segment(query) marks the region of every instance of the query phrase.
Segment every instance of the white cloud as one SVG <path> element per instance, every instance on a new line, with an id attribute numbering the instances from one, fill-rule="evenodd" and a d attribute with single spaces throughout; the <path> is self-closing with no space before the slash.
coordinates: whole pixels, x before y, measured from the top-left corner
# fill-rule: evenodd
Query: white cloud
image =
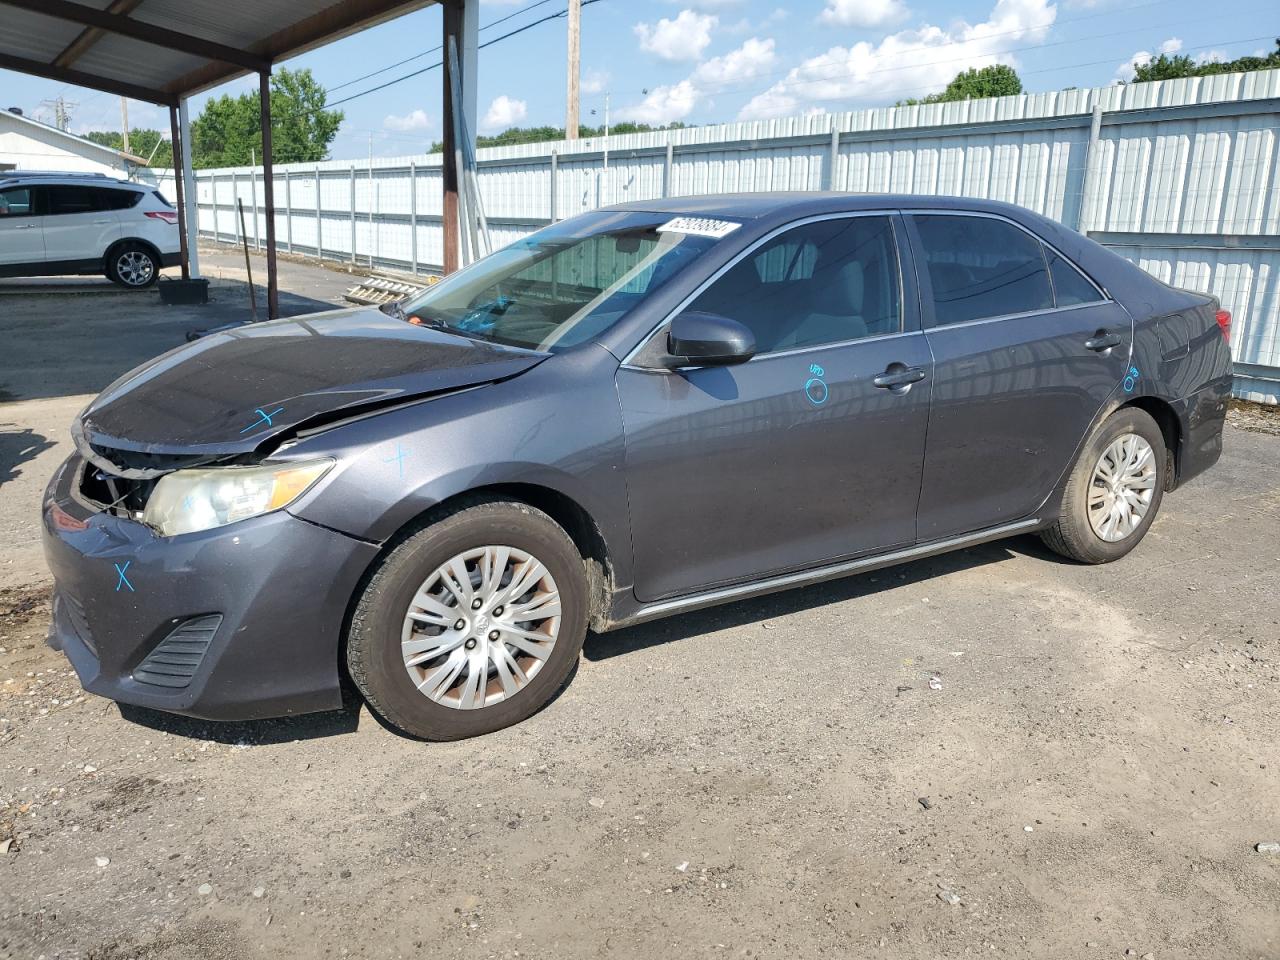
<path id="1" fill-rule="evenodd" d="M 769 69 L 776 60 L 775 42 L 772 38 L 762 39 L 752 37 L 734 50 L 701 63 L 690 76 L 680 82 L 661 86 L 649 91 L 640 103 L 625 107 L 619 112 L 622 119 L 655 125 L 661 125 L 684 119 L 717 88 L 754 79 Z"/>
<path id="2" fill-rule="evenodd" d="M 827 0 L 827 4 L 819 18 L 821 22 L 833 25 L 866 29 L 884 26 L 901 21 L 908 15 L 908 10 L 903 0 Z"/>
<path id="3" fill-rule="evenodd" d="M 644 100 L 639 103 L 625 108 L 619 112 L 622 119 L 654 125 L 661 125 L 680 120 L 689 115 L 696 106 L 700 97 L 699 92 L 690 79 L 685 79 L 676 84 L 660 86 L 648 92 Z"/>
<path id="4" fill-rule="evenodd" d="M 1149 51 L 1143 50 L 1137 51 L 1117 67 L 1114 76 L 1116 82 L 1131 80 L 1135 76 L 1134 69 L 1135 65 L 1146 65 L 1159 54 L 1173 55 L 1178 53 L 1183 48 L 1183 41 L 1179 38 L 1174 37 L 1166 40 L 1162 43 L 1155 54 Z"/>
<path id="5" fill-rule="evenodd" d="M 482 129 L 493 131 L 501 131 L 517 124 L 524 120 L 527 115 L 527 103 L 522 100 L 512 98 L 505 95 L 500 95 L 492 101 L 480 125 Z"/>
<path id="6" fill-rule="evenodd" d="M 813 103 L 839 102 L 860 103 L 901 99 L 940 90 L 958 73 L 969 68 L 1000 64 L 1017 65 L 1008 47 L 1042 42 L 1056 16 L 1057 7 L 1048 0 L 998 0 L 986 21 L 971 25 L 961 20 L 946 30 L 930 25 L 891 34 L 877 44 L 861 42 L 847 48 L 836 46 L 790 70 L 786 77 L 747 103 L 738 114 L 742 120 L 797 114 Z"/>
<path id="7" fill-rule="evenodd" d="M 610 78 L 609 71 L 588 70 L 582 78 L 580 84 L 580 93 L 585 94 L 593 94 L 605 91 Z"/>
<path id="8" fill-rule="evenodd" d="M 386 130 L 400 132 L 415 132 L 428 130 L 432 125 L 429 116 L 421 109 L 416 109 L 402 116 L 388 115 L 384 118 L 382 126 Z"/>
<path id="9" fill-rule="evenodd" d="M 632 28 L 644 50 L 666 61 L 694 61 L 700 58 L 702 53 L 711 41 L 710 31 L 718 24 L 718 18 L 713 15 L 698 13 L 690 9 L 684 9 L 674 19 L 662 18 L 654 25 L 639 23 Z"/>
<path id="10" fill-rule="evenodd" d="M 698 87 L 719 86 L 754 79 L 767 71 L 776 61 L 774 38 L 762 39 L 752 37 L 740 47 L 726 54 L 707 60 L 698 66 L 691 79 Z"/>
<path id="11" fill-rule="evenodd" d="M 743 5 L 747 0 L 667 0 L 671 3 L 680 3 L 684 6 L 702 10 L 716 10 L 739 6 Z"/>

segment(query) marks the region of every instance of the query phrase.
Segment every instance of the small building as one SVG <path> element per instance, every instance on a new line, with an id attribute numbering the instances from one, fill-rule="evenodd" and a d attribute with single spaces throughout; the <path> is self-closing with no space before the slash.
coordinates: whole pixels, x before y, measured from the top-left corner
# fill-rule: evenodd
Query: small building
<path id="1" fill-rule="evenodd" d="M 145 160 L 101 145 L 23 115 L 14 108 L 0 109 L 0 176 L 7 172 L 38 170 L 64 172 L 99 173 L 128 180 L 136 168 L 145 164 Z"/>

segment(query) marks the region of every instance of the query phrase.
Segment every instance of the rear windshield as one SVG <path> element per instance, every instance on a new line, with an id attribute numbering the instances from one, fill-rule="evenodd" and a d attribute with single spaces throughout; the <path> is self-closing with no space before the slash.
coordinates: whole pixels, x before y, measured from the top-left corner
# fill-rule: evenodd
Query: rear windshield
<path id="1" fill-rule="evenodd" d="M 553 225 L 498 251 L 432 287 L 402 307 L 410 322 L 429 324 L 472 337 L 515 346 L 558 352 L 595 338 L 618 322 L 648 295 L 684 269 L 718 241 L 712 236 L 674 230 L 671 215 L 636 212 L 597 212 Z"/>

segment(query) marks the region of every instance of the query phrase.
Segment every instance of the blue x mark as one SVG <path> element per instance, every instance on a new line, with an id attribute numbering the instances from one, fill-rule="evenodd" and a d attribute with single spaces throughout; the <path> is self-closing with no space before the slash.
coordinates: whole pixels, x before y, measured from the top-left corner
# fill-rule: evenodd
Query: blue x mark
<path id="1" fill-rule="evenodd" d="M 239 432 L 242 434 L 263 425 L 272 426 L 274 416 L 283 412 L 284 408 L 280 407 L 270 413 L 267 413 L 261 409 L 255 409 L 255 413 L 259 414 L 259 419 Z"/>
<path id="2" fill-rule="evenodd" d="M 127 587 L 130 592 L 135 592 L 134 587 L 127 578 L 126 573 L 132 561 L 126 561 L 123 566 L 117 563 L 113 564 L 118 575 L 118 581 L 116 585 L 115 591 L 119 592 L 122 586 Z"/>
<path id="3" fill-rule="evenodd" d="M 396 455 L 383 461 L 384 463 L 397 462 L 398 466 L 399 476 L 403 479 L 404 473 L 404 460 L 407 458 L 408 454 L 404 452 L 400 443 L 396 443 Z"/>

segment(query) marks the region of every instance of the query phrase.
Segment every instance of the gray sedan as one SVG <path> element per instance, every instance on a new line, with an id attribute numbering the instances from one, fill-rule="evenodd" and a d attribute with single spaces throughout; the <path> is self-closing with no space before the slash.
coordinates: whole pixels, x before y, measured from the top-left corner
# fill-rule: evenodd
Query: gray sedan
<path id="1" fill-rule="evenodd" d="M 592 212 L 534 233 L 395 307 L 338 311 L 218 333 L 160 357 L 114 382 L 75 421 L 76 451 L 53 476 L 44 505 L 45 548 L 57 582 L 50 643 L 66 653 L 86 689 L 122 702 L 212 719 L 255 718 L 338 708 L 344 672 L 381 717 L 419 737 L 453 740 L 517 723 L 550 701 L 571 675 L 586 633 L 846 575 L 1016 534 L 1036 532 L 1059 554 L 1088 564 L 1114 561 L 1136 547 L 1156 517 L 1162 497 L 1218 460 L 1231 377 L 1227 314 L 1211 296 L 1172 288 L 1061 225 L 1009 204 L 933 197 L 768 194 L 649 201 Z"/>

